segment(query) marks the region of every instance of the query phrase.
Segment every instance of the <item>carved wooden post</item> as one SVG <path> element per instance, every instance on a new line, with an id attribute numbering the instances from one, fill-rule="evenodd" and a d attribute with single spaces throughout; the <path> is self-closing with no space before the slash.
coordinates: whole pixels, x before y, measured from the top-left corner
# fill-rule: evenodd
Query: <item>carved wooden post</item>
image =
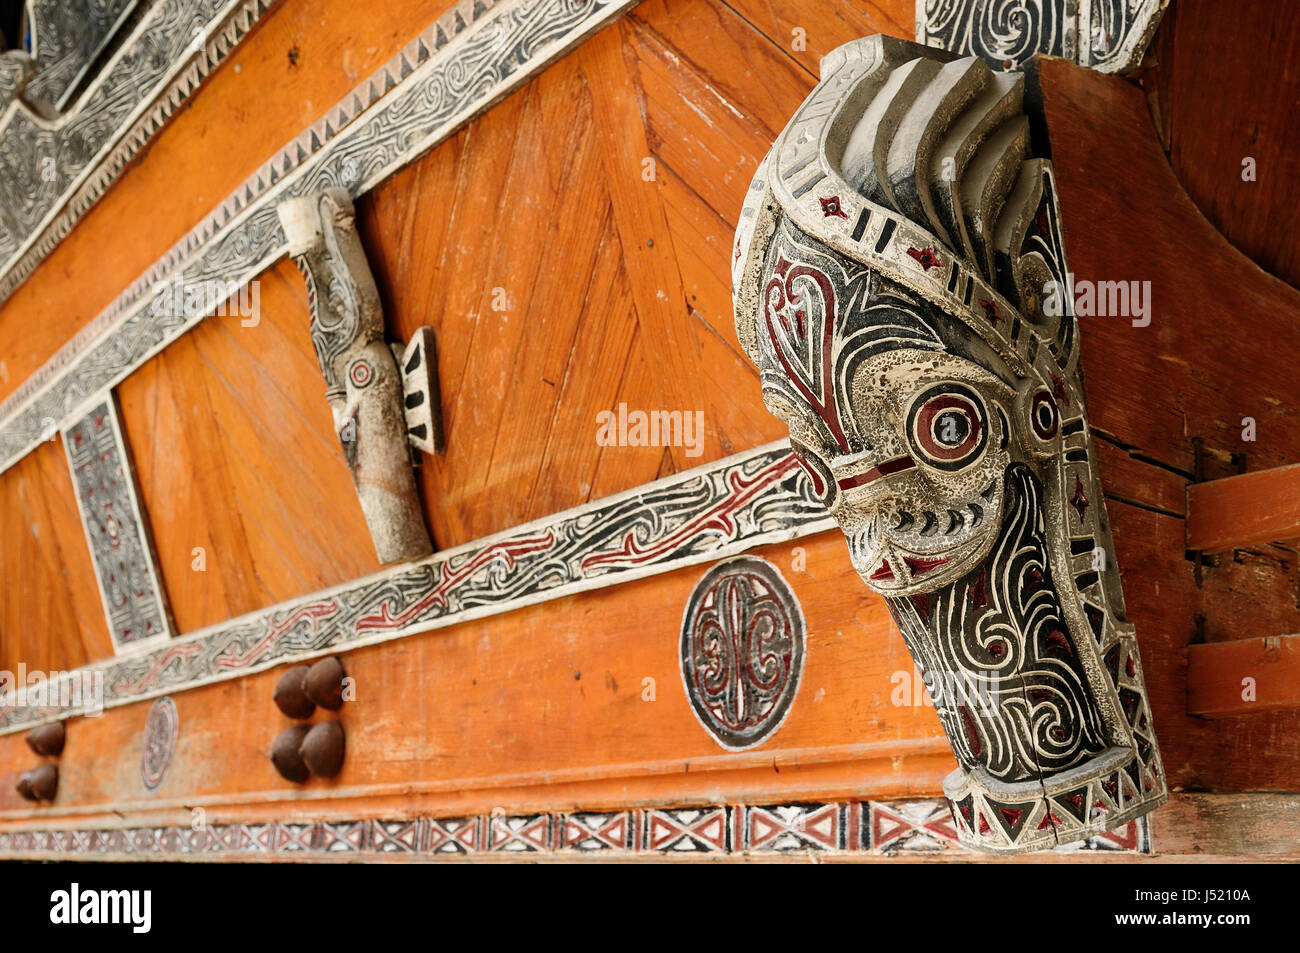
<path id="1" fill-rule="evenodd" d="M 852 562 L 866 585 L 884 596 L 935 703 L 959 766 L 943 783 L 963 842 L 1004 853 L 1040 849 L 1117 827 L 1161 804 L 1167 796 L 1133 628 L 1127 621 L 1088 427 L 1070 290 L 1051 161 L 1033 156 L 1020 74 L 994 74 L 981 59 L 874 36 L 841 47 L 822 60 L 822 81 L 791 120 L 756 173 L 737 228 L 733 276 L 738 337 L 760 370 L 765 405 L 789 425 L 791 446 L 817 493 L 846 533 Z"/>
<path id="2" fill-rule="evenodd" d="M 323 374 L 335 425 L 381 563 L 391 563 L 422 557 L 434 551 L 425 526 L 415 484 L 408 440 L 402 376 L 385 336 L 379 295 L 355 226 L 355 210 L 345 190 L 333 189 L 292 199 L 277 207 L 293 258 L 306 279 L 311 310 L 312 337 Z"/>

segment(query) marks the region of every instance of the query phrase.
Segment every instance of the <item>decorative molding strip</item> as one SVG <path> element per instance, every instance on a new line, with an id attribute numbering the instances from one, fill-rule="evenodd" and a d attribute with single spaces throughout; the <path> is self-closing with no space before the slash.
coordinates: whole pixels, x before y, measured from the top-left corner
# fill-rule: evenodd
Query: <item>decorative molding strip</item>
<path id="1" fill-rule="evenodd" d="M 174 314 L 148 300 L 162 282 L 231 290 L 247 283 L 288 252 L 275 208 L 283 200 L 333 187 L 345 188 L 354 199 L 425 152 L 634 3 L 627 0 L 463 0 L 336 106 L 271 158 L 0 405 L 0 473 L 32 450 L 49 429 L 61 426 L 93 395 L 114 386 L 204 318 L 204 314 Z"/>
<path id="2" fill-rule="evenodd" d="M 174 631 L 163 592 L 144 512 L 140 503 L 129 452 L 125 442 L 115 397 L 109 392 L 83 417 L 64 431 L 63 436 L 78 505 L 113 645 L 118 652 L 169 639 Z"/>
<path id="3" fill-rule="evenodd" d="M 1137 68 L 1170 0 L 916 0 L 916 41 L 965 55 L 977 55 L 1004 69 L 1018 69 L 1037 52 L 1064 58 L 1102 72 L 1123 73 Z"/>
<path id="4" fill-rule="evenodd" d="M 254 673 L 277 665 L 400 638 L 525 606 L 726 557 L 750 548 L 811 534 L 833 526 L 785 442 L 779 442 L 539 520 L 488 538 L 235 619 L 149 649 L 66 673 L 53 673 L 37 704 L 15 694 L 0 698 L 0 735 L 48 720 L 116 706 Z M 102 700 L 79 690 L 102 673 Z"/>
<path id="5" fill-rule="evenodd" d="M 138 860 L 244 857 L 249 860 L 323 858 L 490 858 L 515 855 L 535 860 L 545 857 L 678 857 L 847 855 L 893 857 L 926 854 L 985 856 L 959 844 L 949 808 L 941 799 L 894 802 L 844 802 L 636 809 L 513 816 L 492 814 L 455 818 L 427 818 L 309 823 L 239 823 L 194 829 L 189 826 L 0 832 L 0 857 L 17 859 Z M 1071 854 L 1085 852 L 1153 853 L 1148 822 L 1144 817 L 1121 828 L 1051 852 Z"/>
<path id="6" fill-rule="evenodd" d="M 0 303 L 7 299 L 98 200 L 137 153 L 217 65 L 244 37 L 275 0 L 160 0 L 138 14 L 138 24 L 67 113 L 49 119 L 22 99 L 0 104 Z M 12 89 L 12 95 L 54 101 L 40 109 L 62 108 L 90 63 L 135 4 L 114 4 L 112 23 L 103 20 L 82 38 L 86 48 L 48 64 L 58 75 L 41 70 Z M 36 64 L 22 52 L 3 56 L 28 58 L 28 68 L 44 63 L 40 46 L 50 38 L 39 26 L 50 18 L 37 11 Z M 94 19 L 58 0 L 58 22 L 50 29 L 62 29 L 66 19 L 88 24 Z"/>

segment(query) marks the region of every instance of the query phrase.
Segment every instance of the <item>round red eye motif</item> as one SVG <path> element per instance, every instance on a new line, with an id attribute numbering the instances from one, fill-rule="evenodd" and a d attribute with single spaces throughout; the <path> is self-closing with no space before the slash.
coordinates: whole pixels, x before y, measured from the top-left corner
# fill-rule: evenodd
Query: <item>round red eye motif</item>
<path id="1" fill-rule="evenodd" d="M 369 385 L 373 377 L 373 371 L 369 363 L 363 359 L 357 359 L 350 367 L 348 371 L 351 380 L 354 385 L 359 388 L 363 388 Z"/>
<path id="2" fill-rule="evenodd" d="M 1059 415 L 1055 401 L 1046 389 L 1036 392 L 1031 402 L 1030 413 L 1031 426 L 1035 434 L 1040 440 L 1048 441 L 1055 437 L 1059 427 Z"/>
<path id="3" fill-rule="evenodd" d="M 907 420 L 909 439 L 921 460 L 929 465 L 942 470 L 955 471 L 967 465 L 980 455 L 988 441 L 987 412 L 979 396 L 971 389 L 957 383 L 946 383 L 929 388 L 914 399 Z"/>

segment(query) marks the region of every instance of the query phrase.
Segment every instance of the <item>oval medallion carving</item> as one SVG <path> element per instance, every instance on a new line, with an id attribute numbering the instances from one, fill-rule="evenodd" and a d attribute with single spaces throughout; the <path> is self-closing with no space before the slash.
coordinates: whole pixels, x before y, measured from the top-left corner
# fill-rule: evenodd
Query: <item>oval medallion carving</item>
<path id="1" fill-rule="evenodd" d="M 163 781 L 173 753 L 178 733 L 179 719 L 175 704 L 170 697 L 163 697 L 154 702 L 148 716 L 143 734 L 141 776 L 145 787 L 151 791 L 157 789 Z"/>
<path id="2" fill-rule="evenodd" d="M 760 744 L 776 731 L 790 709 L 800 681 L 805 647 L 805 623 L 795 594 L 774 565 L 755 557 L 738 557 L 714 566 L 696 585 L 685 609 L 680 647 L 680 662 L 686 693 L 699 720 L 720 745 L 733 751 Z"/>

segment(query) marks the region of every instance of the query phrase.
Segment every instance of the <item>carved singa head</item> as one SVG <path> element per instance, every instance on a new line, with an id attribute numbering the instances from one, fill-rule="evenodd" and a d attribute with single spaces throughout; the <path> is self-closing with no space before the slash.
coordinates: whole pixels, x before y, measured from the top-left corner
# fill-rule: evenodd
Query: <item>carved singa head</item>
<path id="1" fill-rule="evenodd" d="M 945 784 L 963 840 L 993 850 L 1030 850 L 1107 829 L 1154 807 L 1164 792 L 1131 626 L 1127 624 L 1091 450 L 1077 357 L 1075 320 L 1051 289 L 1066 289 L 1067 273 L 1051 160 L 1035 156 L 1035 135 L 1024 109 L 1024 74 L 991 72 L 985 62 L 879 36 L 842 46 L 822 62 L 822 80 L 782 133 L 755 175 L 737 230 L 733 273 L 737 335 L 761 373 L 764 405 L 789 427 L 791 449 L 846 536 L 853 565 L 867 586 L 884 595 L 936 703 L 960 767 Z M 989 686 L 975 705 L 951 688 L 964 677 Z M 1045 794 L 1064 784 L 1065 806 Z"/>

